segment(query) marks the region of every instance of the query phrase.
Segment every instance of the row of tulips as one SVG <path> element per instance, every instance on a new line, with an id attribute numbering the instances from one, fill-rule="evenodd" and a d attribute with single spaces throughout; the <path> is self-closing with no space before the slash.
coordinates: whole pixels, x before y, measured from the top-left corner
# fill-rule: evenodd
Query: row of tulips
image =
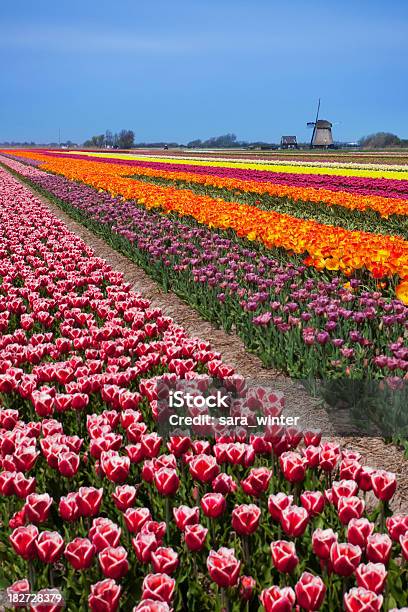
<path id="1" fill-rule="evenodd" d="M 345 610 L 349 611 L 402 609 L 407 602 L 408 516 L 389 510 L 397 486 L 396 475 L 364 465 L 360 455 L 333 442 L 322 442 L 320 432 L 278 427 L 250 437 L 245 431 L 218 434 L 215 439 L 184 435 L 161 436 L 157 433 L 158 381 L 176 384 L 181 377 L 202 388 L 207 372 L 242 392 L 246 383 L 201 340 L 187 337 L 183 330 L 129 288 L 117 274 L 47 210 L 46 206 L 5 171 L 0 169 L 1 271 L 0 299 L 3 329 L 0 351 L 0 510 L 2 514 L 1 580 L 10 597 L 38 591 L 44 596 L 59 590 L 70 611 L 114 612 L 119 609 L 146 612 L 238 610 Z M 265 414 L 280 414 L 284 398 L 260 388 L 253 390 L 247 412 L 255 405 Z M 32 604 L 30 609 L 57 611 L 59 604 Z"/>
<path id="2" fill-rule="evenodd" d="M 249 182 L 254 189 L 265 189 L 264 183 L 271 185 L 271 189 L 277 185 L 289 187 L 319 189 L 323 194 L 325 190 L 332 192 L 340 191 L 362 196 L 382 196 L 386 198 L 407 199 L 407 181 L 403 180 L 352 176 L 335 176 L 282 173 L 256 169 L 250 170 L 238 167 L 194 165 L 194 161 L 181 165 L 174 162 L 172 158 L 164 158 L 160 161 L 153 161 L 147 156 L 139 157 L 135 159 L 131 156 L 125 156 L 118 158 L 102 152 L 91 156 L 83 151 L 64 152 L 60 151 L 37 151 L 45 155 L 88 160 L 134 166 L 156 170 L 160 170 L 216 177 L 220 179 L 232 179 Z"/>
<path id="3" fill-rule="evenodd" d="M 246 183 L 255 192 L 275 195 L 292 193 L 296 195 L 299 189 L 304 190 L 304 194 L 310 193 L 312 201 L 319 201 L 315 198 L 320 193 L 321 200 L 325 201 L 326 196 L 328 203 L 341 205 L 335 194 L 339 192 L 347 198 L 348 194 L 354 195 L 357 203 L 353 205 L 350 199 L 350 207 L 354 208 L 360 204 L 361 208 L 370 208 L 376 206 L 381 213 L 381 204 L 386 207 L 386 199 L 391 199 L 391 206 L 394 199 L 406 200 L 408 196 L 407 180 L 399 180 L 353 177 L 343 177 L 319 175 L 302 175 L 235 168 L 204 166 L 196 166 L 194 162 L 181 166 L 172 162 L 170 158 L 162 162 L 148 161 L 143 157 L 138 160 L 126 159 L 115 159 L 102 155 L 92 156 L 92 161 L 98 161 L 102 163 L 115 163 L 121 165 L 126 165 L 153 170 L 186 174 L 195 176 L 197 181 L 204 176 L 211 180 L 218 179 L 242 189 Z M 64 158 L 90 160 L 90 156 L 83 152 L 67 153 L 59 151 L 39 151 L 46 156 L 55 156 Z M 369 198 L 363 196 L 373 196 Z"/>
<path id="4" fill-rule="evenodd" d="M 47 161 L 40 166 L 45 170 L 63 175 L 71 180 L 79 181 L 125 199 L 135 199 L 148 209 L 158 209 L 166 214 L 172 213 L 195 219 L 198 223 L 223 230 L 232 230 L 240 237 L 259 242 L 269 248 L 281 248 L 290 252 L 307 255 L 304 262 L 318 269 L 340 270 L 349 274 L 360 269 L 367 269 L 376 278 L 397 276 L 404 280 L 408 274 L 408 242 L 399 237 L 379 235 L 367 232 L 346 230 L 340 227 L 326 226 L 310 220 L 303 220 L 287 215 L 259 209 L 251 205 L 228 202 L 203 195 L 197 195 L 191 190 L 157 186 L 128 178 L 129 168 L 112 163 L 102 165 L 97 162 L 43 156 Z M 42 159 L 40 154 L 29 152 L 32 159 Z"/>
<path id="5" fill-rule="evenodd" d="M 330 176 L 325 183 L 315 187 L 302 186 L 296 175 L 285 175 L 281 178 L 266 172 L 248 171 L 188 166 L 181 170 L 177 165 L 169 163 L 141 162 L 129 162 L 117 160 L 115 163 L 133 167 L 133 176 L 140 177 L 163 179 L 174 181 L 187 187 L 194 185 L 226 191 L 231 191 L 231 196 L 235 195 L 250 194 L 258 205 L 264 202 L 264 207 L 273 209 L 279 212 L 287 212 L 277 207 L 280 199 L 282 205 L 288 208 L 287 213 L 295 215 L 301 201 L 300 214 L 307 202 L 311 211 L 319 215 L 319 209 L 329 208 L 328 213 L 333 207 L 336 214 L 344 208 L 346 212 L 355 211 L 363 212 L 361 220 L 371 226 L 372 220 L 367 217 L 367 212 L 375 213 L 374 218 L 382 218 L 387 233 L 392 233 L 394 227 L 404 222 L 407 210 L 408 182 L 386 180 L 360 179 L 360 184 L 354 185 L 349 179 L 343 180 L 343 185 L 337 186 Z M 80 154 L 52 153 L 59 157 L 87 160 L 86 156 Z M 391 216 L 397 216 L 393 227 L 385 221 Z M 110 158 L 92 158 L 101 163 L 111 163 Z M 261 196 L 263 200 L 256 202 L 255 198 Z M 350 221 L 357 217 L 357 215 L 350 215 Z M 396 184 L 396 190 L 392 190 L 392 184 Z M 332 214 L 331 224 L 336 219 Z M 288 207 L 288 200 L 294 204 Z"/>
<path id="6" fill-rule="evenodd" d="M 247 170 L 258 170 L 267 171 L 271 173 L 323 175 L 345 177 L 380 178 L 388 179 L 405 180 L 408 178 L 408 171 L 406 167 L 400 170 L 390 170 L 388 166 L 382 166 L 381 169 L 373 169 L 371 163 L 368 169 L 351 168 L 308 165 L 306 166 L 281 162 L 277 164 L 262 160 L 241 160 L 232 158 L 224 159 L 226 158 L 215 159 L 203 158 L 202 160 L 194 159 L 194 165 L 207 165 L 211 167 L 240 168 Z M 95 157 L 105 157 L 114 160 L 126 160 L 167 162 L 169 158 L 167 155 L 161 156 L 145 154 L 112 152 L 90 151 L 84 151 L 83 154 L 90 158 Z M 179 156 L 176 158 L 170 158 L 177 164 L 181 166 L 191 163 L 191 157 L 183 158 Z M 77 151 L 71 151 L 67 155 L 75 155 Z"/>
<path id="7" fill-rule="evenodd" d="M 190 190 L 199 195 L 207 195 L 214 198 L 220 198 L 226 202 L 231 201 L 247 204 L 265 210 L 272 210 L 277 213 L 282 213 L 296 218 L 314 221 L 322 225 L 339 227 L 349 231 L 369 231 L 374 234 L 395 235 L 404 239 L 408 239 L 408 217 L 394 214 L 383 216 L 371 208 L 350 208 L 344 205 L 328 204 L 317 198 L 315 203 L 310 199 L 299 199 L 308 196 L 302 193 L 289 197 L 280 195 L 272 196 L 268 194 L 260 195 L 251 191 L 240 191 L 212 185 L 212 179 L 206 183 L 185 180 L 161 176 L 161 172 L 154 171 L 155 176 L 150 176 L 150 171 L 139 173 L 139 169 L 135 168 L 136 174 L 132 175 L 136 179 L 167 187 L 174 187 Z M 339 197 L 339 202 L 343 201 Z"/>
<path id="8" fill-rule="evenodd" d="M 215 232 L 148 211 L 132 202 L 121 202 L 104 193 L 99 193 L 89 187 L 4 158 L 7 164 L 32 184 L 52 195 L 59 206 L 74 214 L 140 265 L 167 288 L 171 288 L 199 310 L 202 315 L 230 330 L 233 325 L 248 347 L 258 353 L 266 365 L 274 365 L 297 377 L 316 377 L 352 375 L 356 377 L 404 376 L 408 369 L 408 356 L 403 340 L 407 324 L 408 308 L 399 301 L 385 298 L 380 291 L 367 291 L 363 283 L 355 279 L 345 283 L 337 277 L 324 280 L 303 265 L 283 263 Z"/>
<path id="9" fill-rule="evenodd" d="M 346 151 L 334 152 L 336 151 L 283 150 L 266 153 L 254 150 L 250 152 L 236 149 L 227 150 L 213 149 L 176 149 L 168 150 L 164 155 L 162 150 L 146 149 L 139 148 L 132 154 L 162 157 L 170 159 L 181 157 L 188 159 L 199 157 L 203 159 L 214 158 L 221 160 L 236 159 L 252 160 L 267 163 L 268 160 L 289 163 L 293 161 L 332 162 L 354 163 L 358 164 L 395 165 L 405 166 L 408 160 L 406 155 L 401 151 Z M 86 152 L 102 152 L 102 149 L 86 149 Z M 115 150 L 115 152 L 126 152 L 131 156 L 133 151 Z M 75 154 L 76 150 L 66 151 Z"/>

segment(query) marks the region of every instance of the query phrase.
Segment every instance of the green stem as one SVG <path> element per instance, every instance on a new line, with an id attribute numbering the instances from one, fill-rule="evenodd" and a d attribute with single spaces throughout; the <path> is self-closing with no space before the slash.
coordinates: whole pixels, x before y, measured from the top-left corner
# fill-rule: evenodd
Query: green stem
<path id="1" fill-rule="evenodd" d="M 229 612 L 229 602 L 227 592 L 225 588 L 221 588 L 220 591 L 221 604 L 221 608 L 222 612 Z"/>
<path id="2" fill-rule="evenodd" d="M 167 537 L 170 541 L 170 535 L 171 515 L 171 506 L 170 497 L 167 496 L 165 499 L 165 517 L 167 528 Z"/>
<path id="3" fill-rule="evenodd" d="M 31 592 L 35 592 L 36 590 L 36 572 L 33 561 L 28 561 L 28 578 Z"/>
<path id="4" fill-rule="evenodd" d="M 50 563 L 49 568 L 49 578 L 50 588 L 52 588 L 55 586 L 54 581 L 54 574 L 53 567 Z"/>

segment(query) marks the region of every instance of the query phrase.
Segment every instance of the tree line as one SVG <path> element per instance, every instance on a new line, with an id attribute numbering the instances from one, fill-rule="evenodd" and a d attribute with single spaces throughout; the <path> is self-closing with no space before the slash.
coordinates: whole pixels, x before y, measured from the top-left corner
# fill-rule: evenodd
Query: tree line
<path id="1" fill-rule="evenodd" d="M 362 148 L 369 149 L 383 149 L 391 147 L 408 147 L 408 139 L 401 139 L 396 135 L 392 133 L 384 132 L 378 132 L 364 137 L 359 140 L 359 144 Z"/>
<path id="2" fill-rule="evenodd" d="M 119 133 L 112 133 L 109 129 L 103 134 L 93 136 L 84 142 L 83 146 L 87 148 L 108 148 L 129 149 L 135 147 L 135 133 L 131 130 L 122 129 Z"/>

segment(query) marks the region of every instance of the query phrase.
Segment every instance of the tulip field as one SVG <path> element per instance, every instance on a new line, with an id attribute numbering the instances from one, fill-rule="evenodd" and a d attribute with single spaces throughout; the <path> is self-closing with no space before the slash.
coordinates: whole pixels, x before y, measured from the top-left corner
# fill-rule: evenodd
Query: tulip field
<path id="1" fill-rule="evenodd" d="M 408 606 L 408 514 L 392 507 L 399 482 L 394 473 L 367 464 L 364 455 L 314 430 L 268 425 L 261 434 L 241 429 L 177 431 L 165 436 L 161 428 L 161 384 L 174 388 L 186 381 L 198 395 L 216 380 L 239 397 L 230 414 L 281 416 L 285 398 L 264 386 L 252 387 L 205 339 L 190 336 L 177 321 L 154 306 L 51 211 L 50 201 L 139 266 L 171 295 L 176 293 L 205 319 L 238 336 L 272 373 L 303 379 L 376 381 L 381 388 L 403 389 L 408 377 L 408 166 L 403 155 L 259 155 L 200 152 L 181 153 L 90 151 L 1 150 L 0 159 L 0 607 L 42 611 L 227 612 L 405 611 Z"/>

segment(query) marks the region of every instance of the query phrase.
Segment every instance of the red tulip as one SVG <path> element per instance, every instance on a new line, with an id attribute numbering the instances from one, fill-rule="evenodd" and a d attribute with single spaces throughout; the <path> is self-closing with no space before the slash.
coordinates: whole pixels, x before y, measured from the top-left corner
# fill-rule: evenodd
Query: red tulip
<path id="1" fill-rule="evenodd" d="M 20 511 L 14 513 L 12 517 L 10 518 L 9 522 L 9 526 L 12 530 L 16 528 L 24 525 L 26 521 L 25 508 L 24 506 Z"/>
<path id="2" fill-rule="evenodd" d="M 77 411 L 82 410 L 88 405 L 89 401 L 89 396 L 85 393 L 73 393 L 71 403 L 72 401 L 72 408 Z"/>
<path id="3" fill-rule="evenodd" d="M 21 447 L 14 452 L 13 458 L 16 464 L 16 469 L 21 472 L 28 472 L 33 468 L 36 461 L 40 453 L 36 450 L 35 446 L 30 446 L 28 447 Z"/>
<path id="4" fill-rule="evenodd" d="M 139 562 L 143 564 L 149 563 L 151 559 L 152 552 L 158 548 L 159 544 L 155 534 L 151 533 L 145 533 L 139 532 L 135 538 L 132 538 L 132 545 L 135 551 L 136 556 Z"/>
<path id="5" fill-rule="evenodd" d="M 119 526 L 109 519 L 104 517 L 99 517 L 94 519 L 90 530 L 88 536 L 94 545 L 97 553 L 108 547 L 116 547 L 120 541 L 121 530 Z"/>
<path id="6" fill-rule="evenodd" d="M 307 611 L 316 611 L 320 609 L 323 603 L 326 591 L 326 587 L 323 581 L 319 576 L 315 576 L 308 572 L 303 572 L 298 582 L 296 583 L 295 588 L 296 597 L 298 605 L 303 609 Z"/>
<path id="7" fill-rule="evenodd" d="M 247 536 L 252 534 L 258 529 L 261 512 L 260 508 L 254 504 L 243 504 L 239 506 L 236 506 L 232 512 L 232 529 L 240 535 Z"/>
<path id="8" fill-rule="evenodd" d="M 320 446 L 315 446 L 311 445 L 301 449 L 301 452 L 307 463 L 307 467 L 311 468 L 315 468 L 319 465 L 319 461 L 321 448 Z"/>
<path id="9" fill-rule="evenodd" d="M 142 600 L 151 599 L 155 601 L 160 601 L 168 603 L 172 600 L 175 588 L 175 580 L 166 574 L 159 573 L 157 574 L 149 574 L 144 578 L 142 586 Z"/>
<path id="10" fill-rule="evenodd" d="M 396 514 L 386 519 L 386 526 L 389 533 L 393 541 L 398 542 L 401 535 L 404 535 L 408 533 L 408 515 Z"/>
<path id="11" fill-rule="evenodd" d="M 371 478 L 372 488 L 374 493 L 379 500 L 385 501 L 389 501 L 394 494 L 397 487 L 397 482 L 395 474 L 393 473 L 382 470 L 376 470 L 372 473 Z"/>
<path id="12" fill-rule="evenodd" d="M 337 507 L 340 498 L 347 498 L 352 497 L 356 495 L 358 490 L 358 486 L 356 482 L 352 480 L 333 481 L 332 490 L 332 503 Z"/>
<path id="13" fill-rule="evenodd" d="M 249 601 L 253 596 L 256 586 L 256 581 L 253 577 L 249 576 L 241 576 L 240 581 L 239 595 L 241 600 L 245 601 Z"/>
<path id="14" fill-rule="evenodd" d="M 189 470 L 191 475 L 193 479 L 202 482 L 209 482 L 213 480 L 218 474 L 220 470 L 215 457 L 205 454 L 201 454 L 194 457 L 193 458 L 189 465 Z"/>
<path id="15" fill-rule="evenodd" d="M 6 589 L 7 595 L 9 596 L 13 594 L 14 593 L 22 593 L 26 594 L 31 592 L 31 590 L 29 582 L 27 579 L 22 579 L 15 582 L 10 586 Z"/>
<path id="16" fill-rule="evenodd" d="M 325 499 L 323 494 L 319 491 L 304 491 L 300 496 L 300 500 L 302 505 L 306 510 L 311 517 L 317 516 L 319 514 L 323 511 L 325 504 Z"/>
<path id="17" fill-rule="evenodd" d="M 334 443 L 326 443 L 320 448 L 319 459 L 319 465 L 322 470 L 326 472 L 330 472 L 334 470 L 340 458 L 340 448 L 338 444 Z"/>
<path id="18" fill-rule="evenodd" d="M 303 437 L 305 445 L 308 446 L 312 445 L 313 446 L 319 446 L 322 436 L 322 432 L 319 430 L 310 430 L 308 431 L 303 431 Z"/>
<path id="19" fill-rule="evenodd" d="M 151 456 L 146 454 L 146 451 L 141 442 L 143 436 L 146 435 L 147 429 L 147 425 L 143 422 L 134 422 L 130 423 L 126 429 L 126 435 L 130 443 L 138 443 L 140 442 L 143 454 L 143 456 Z M 156 443 L 156 438 L 153 438 L 155 445 Z M 153 452 L 152 451 L 150 446 L 149 453 Z M 149 438 L 149 445 L 151 441 Z"/>
<path id="20" fill-rule="evenodd" d="M 210 550 L 207 560 L 207 567 L 211 578 L 219 587 L 226 588 L 235 586 L 237 584 L 240 568 L 240 561 L 237 560 L 233 549 L 222 547 L 218 551 Z"/>
<path id="21" fill-rule="evenodd" d="M 358 587 L 362 587 L 377 594 L 383 593 L 387 577 L 387 572 L 385 566 L 381 563 L 370 563 L 366 564 L 361 564 L 356 568 L 355 574 Z"/>
<path id="22" fill-rule="evenodd" d="M 48 494 L 49 493 L 39 494 L 33 493 L 26 498 L 26 503 L 24 507 L 25 517 L 27 521 L 35 524 L 39 524 L 47 521 L 53 500 Z"/>
<path id="23" fill-rule="evenodd" d="M 114 612 L 118 611 L 121 588 L 113 579 L 105 579 L 95 584 L 91 585 L 91 592 L 88 598 L 88 603 L 92 612 Z"/>
<path id="24" fill-rule="evenodd" d="M 64 541 L 61 535 L 57 532 L 43 531 L 39 535 L 36 541 L 36 547 L 38 558 L 44 563 L 52 564 L 60 558 L 64 547 Z"/>
<path id="25" fill-rule="evenodd" d="M 212 488 L 214 492 L 218 493 L 227 494 L 235 492 L 237 489 L 237 485 L 233 478 L 229 475 L 224 472 L 222 472 L 216 476 L 212 482 Z"/>
<path id="26" fill-rule="evenodd" d="M 362 466 L 360 470 L 357 475 L 357 481 L 359 489 L 363 491 L 372 491 L 372 476 L 375 471 L 373 468 L 366 466 Z"/>
<path id="27" fill-rule="evenodd" d="M 282 511 L 292 504 L 293 500 L 293 496 L 289 496 L 282 492 L 280 492 L 274 495 L 270 495 L 268 499 L 268 509 L 271 516 L 274 520 L 280 522 L 282 515 Z"/>
<path id="28" fill-rule="evenodd" d="M 184 531 L 187 525 L 193 525 L 199 523 L 199 507 L 193 507 L 193 508 L 183 505 L 177 508 L 173 508 L 173 514 L 177 527 L 182 531 Z"/>
<path id="29" fill-rule="evenodd" d="M 201 550 L 204 544 L 208 531 L 208 529 L 199 524 L 195 524 L 193 525 L 186 525 L 184 530 L 184 534 L 186 545 L 190 551 L 197 551 Z"/>
<path id="30" fill-rule="evenodd" d="M 351 519 L 356 519 L 361 518 L 362 514 L 363 514 L 365 505 L 363 500 L 355 496 L 339 498 L 337 505 L 338 515 L 341 523 L 344 525 L 348 524 Z"/>
<path id="31" fill-rule="evenodd" d="M 122 485 L 116 487 L 115 491 L 111 494 L 114 501 L 115 505 L 120 511 L 125 512 L 128 508 L 132 506 L 136 498 L 137 492 L 136 487 L 129 485 Z"/>
<path id="32" fill-rule="evenodd" d="M 14 481 L 16 474 L 14 471 L 9 471 L 8 470 L 0 472 L 0 494 L 3 496 L 10 496 L 14 494 Z"/>
<path id="33" fill-rule="evenodd" d="M 144 456 L 142 447 L 140 443 L 136 444 L 128 445 L 125 448 L 125 449 L 132 464 L 133 463 L 138 463 L 142 461 Z M 146 461 L 145 464 L 148 464 L 152 462 Z M 142 479 L 147 480 L 143 476 L 142 474 Z"/>
<path id="34" fill-rule="evenodd" d="M 180 481 L 176 470 L 172 468 L 163 467 L 154 473 L 154 482 L 157 489 L 160 495 L 165 496 L 173 496 L 178 490 Z"/>
<path id="35" fill-rule="evenodd" d="M 341 452 L 341 456 L 344 461 L 344 459 L 348 460 L 348 459 L 356 461 L 360 461 L 362 456 L 360 452 L 351 449 L 343 448 Z"/>
<path id="36" fill-rule="evenodd" d="M 271 543 L 270 545 L 273 564 L 277 570 L 282 573 L 291 573 L 298 564 L 299 560 L 296 554 L 295 543 L 283 540 L 278 540 Z"/>
<path id="37" fill-rule="evenodd" d="M 374 533 L 367 538 L 366 555 L 368 560 L 374 563 L 382 563 L 386 565 L 389 561 L 391 554 L 392 546 L 392 542 L 389 536 L 385 534 L 378 533 Z"/>
<path id="38" fill-rule="evenodd" d="M 151 516 L 149 508 L 128 508 L 124 514 L 123 517 L 128 530 L 132 533 L 138 533 L 146 522 L 151 520 Z"/>
<path id="39" fill-rule="evenodd" d="M 190 449 L 191 445 L 191 441 L 190 437 L 186 436 L 170 436 L 170 440 L 167 444 L 168 450 L 177 457 L 180 457 Z"/>
<path id="40" fill-rule="evenodd" d="M 161 444 L 163 439 L 155 432 L 153 433 L 142 435 L 141 439 L 141 443 L 144 455 L 146 458 L 150 458 L 157 457 L 160 451 Z"/>
<path id="41" fill-rule="evenodd" d="M 27 560 L 33 560 L 36 556 L 36 542 L 39 532 L 36 526 L 32 525 L 28 525 L 15 528 L 9 537 L 11 543 L 16 553 L 24 559 Z"/>
<path id="42" fill-rule="evenodd" d="M 73 568 L 77 570 L 81 570 L 89 568 L 91 566 L 95 553 L 95 548 L 89 539 L 77 537 L 66 545 L 64 555 Z"/>
<path id="43" fill-rule="evenodd" d="M 164 573 L 170 575 L 177 569 L 179 562 L 178 555 L 172 548 L 160 547 L 151 552 L 151 560 L 153 571 L 156 573 Z"/>
<path id="44" fill-rule="evenodd" d="M 154 480 L 154 476 L 155 472 L 154 468 L 154 464 L 152 460 L 146 460 L 143 464 L 142 473 L 141 471 L 141 476 L 144 481 L 148 483 L 152 483 Z M 131 455 L 131 459 L 133 463 L 134 461 Z M 129 449 L 129 446 L 125 448 Z"/>
<path id="45" fill-rule="evenodd" d="M 43 417 L 50 416 L 53 412 L 54 398 L 47 393 L 36 390 L 34 390 L 31 396 L 34 409 L 38 416 Z"/>
<path id="46" fill-rule="evenodd" d="M 363 610 L 369 612 L 378 612 L 381 610 L 383 602 L 383 597 L 365 589 L 360 587 L 356 588 L 353 588 L 344 595 L 344 608 L 346 612 L 360 612 Z"/>
<path id="47" fill-rule="evenodd" d="M 360 563 L 362 552 L 359 546 L 355 546 L 347 543 L 340 543 L 334 542 L 330 551 L 330 559 L 334 572 L 343 577 L 350 576 L 355 570 Z"/>
<path id="48" fill-rule="evenodd" d="M 130 459 L 126 456 L 121 456 L 115 451 L 111 450 L 102 452 L 100 459 L 100 463 L 102 471 L 111 482 L 120 483 L 124 482 L 128 476 L 130 468 Z"/>
<path id="49" fill-rule="evenodd" d="M 296 598 L 293 588 L 287 587 L 280 588 L 276 586 L 272 586 L 262 591 L 259 598 L 266 612 L 292 612 Z"/>
<path id="50" fill-rule="evenodd" d="M 25 499 L 29 495 L 35 491 L 36 485 L 36 479 L 33 477 L 25 477 L 22 472 L 17 472 L 14 477 L 12 485 L 15 494 L 21 499 Z"/>
<path id="51" fill-rule="evenodd" d="M 161 544 L 166 533 L 167 529 L 167 525 L 164 521 L 160 522 L 150 520 L 144 523 L 141 529 L 140 533 L 151 533 L 155 535 L 159 543 Z"/>
<path id="52" fill-rule="evenodd" d="M 267 491 L 272 474 L 270 470 L 265 467 L 260 467 L 256 468 L 252 468 L 249 474 L 245 479 L 241 481 L 241 486 L 244 492 L 248 495 L 255 497 L 259 497 Z"/>
<path id="53" fill-rule="evenodd" d="M 374 523 L 370 523 L 367 518 L 352 518 L 348 524 L 347 533 L 347 541 L 352 544 L 360 546 L 364 550 L 366 546 L 368 536 L 372 534 L 374 530 Z"/>
<path id="54" fill-rule="evenodd" d="M 59 506 L 58 508 L 60 517 L 65 521 L 72 522 L 78 519 L 80 515 L 80 513 L 77 501 L 77 492 L 71 492 L 66 495 L 60 498 Z"/>
<path id="55" fill-rule="evenodd" d="M 103 492 L 103 488 L 97 489 L 93 487 L 80 487 L 78 491 L 77 499 L 77 503 L 79 510 L 81 516 L 88 517 L 96 516 L 99 512 L 102 501 Z"/>
<path id="56" fill-rule="evenodd" d="M 359 475 L 362 468 L 361 464 L 357 461 L 353 459 L 346 458 L 341 462 L 340 469 L 340 478 L 346 480 L 350 479 L 358 482 Z"/>
<path id="57" fill-rule="evenodd" d="M 305 508 L 293 505 L 286 507 L 282 512 L 281 521 L 281 525 L 286 534 L 291 537 L 297 537 L 302 535 L 305 531 L 309 521 L 309 516 L 307 511 Z"/>
<path id="58" fill-rule="evenodd" d="M 303 481 L 305 477 L 307 464 L 307 460 L 298 453 L 293 451 L 284 452 L 280 457 L 279 461 L 281 469 L 286 480 L 292 483 L 298 483 Z"/>
<path id="59" fill-rule="evenodd" d="M 201 498 L 200 503 L 202 509 L 205 516 L 212 518 L 216 518 L 220 516 L 225 511 L 226 507 L 226 501 L 224 497 L 221 493 L 207 493 Z"/>
<path id="60" fill-rule="evenodd" d="M 115 580 L 119 580 L 129 571 L 129 564 L 127 560 L 127 552 L 125 548 L 121 546 L 117 547 L 107 547 L 99 552 L 98 558 L 103 573 L 105 577 L 114 579 Z"/>
<path id="61" fill-rule="evenodd" d="M 191 446 L 194 454 L 196 455 L 207 454 L 211 454 L 211 446 L 208 440 L 196 439 L 191 442 Z"/>
<path id="62" fill-rule="evenodd" d="M 76 453 L 67 451 L 60 454 L 58 458 L 58 470 L 62 476 L 70 478 L 78 472 L 80 461 L 79 455 Z"/>

